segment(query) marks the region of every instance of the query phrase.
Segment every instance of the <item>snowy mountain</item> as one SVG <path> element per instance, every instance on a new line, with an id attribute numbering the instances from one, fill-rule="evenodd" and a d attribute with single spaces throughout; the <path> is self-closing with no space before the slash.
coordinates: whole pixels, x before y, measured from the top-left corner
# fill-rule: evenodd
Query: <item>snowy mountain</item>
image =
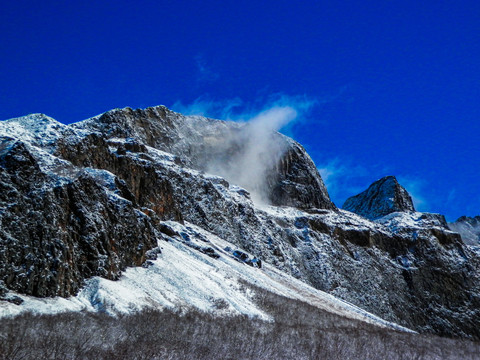
<path id="1" fill-rule="evenodd" d="M 415 211 L 412 199 L 404 187 L 402 187 L 394 176 L 387 176 L 371 184 L 368 189 L 361 193 L 351 197 L 346 200 L 342 208 L 360 215 L 370 220 L 374 220 L 395 212 L 402 212 Z"/>
<path id="2" fill-rule="evenodd" d="M 393 177 L 389 177 L 374 191 L 356 197 L 357 208 L 370 210 L 358 214 L 335 207 L 313 162 L 300 144 L 274 131 L 265 124 L 243 124 L 181 115 L 160 106 L 143 110 L 117 109 L 73 125 L 64 125 L 44 115 L 36 114 L 0 122 L 0 315 L 7 316 L 27 311 L 52 312 L 82 309 L 112 313 L 128 313 L 146 307 L 176 307 L 186 305 L 227 314 L 245 314 L 268 320 L 268 315 L 254 303 L 252 290 L 241 284 L 251 284 L 292 299 L 298 299 L 335 314 L 392 328 L 401 326 L 420 332 L 480 339 L 480 255 L 463 243 L 460 236 L 450 230 L 442 216 L 415 212 L 409 196 Z M 386 205 L 392 198 L 394 206 Z"/>
<path id="3" fill-rule="evenodd" d="M 451 230 L 459 233 L 462 237 L 463 241 L 467 244 L 474 246 L 480 246 L 480 216 L 471 217 L 463 216 L 452 223 L 447 224 Z"/>

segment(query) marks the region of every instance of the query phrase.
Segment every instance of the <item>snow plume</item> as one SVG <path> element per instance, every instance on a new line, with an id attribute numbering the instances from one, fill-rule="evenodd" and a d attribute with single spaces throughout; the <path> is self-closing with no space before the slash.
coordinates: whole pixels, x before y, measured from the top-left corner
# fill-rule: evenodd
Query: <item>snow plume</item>
<path id="1" fill-rule="evenodd" d="M 268 203 L 268 174 L 278 163 L 286 150 L 287 144 L 275 132 L 297 118 L 298 114 L 296 110 L 289 106 L 270 108 L 259 113 L 243 125 L 238 132 L 233 133 L 225 145 L 230 151 L 234 150 L 231 155 L 226 158 L 215 158 L 207 165 L 207 171 L 222 176 L 232 183 L 240 185 L 250 191 L 253 200 L 257 203 Z"/>
<path id="2" fill-rule="evenodd" d="M 276 133 L 278 130 L 287 131 L 289 126 L 303 119 L 309 110 L 319 102 L 305 96 L 290 96 L 282 94 L 278 94 L 267 97 L 260 97 L 253 103 L 247 103 L 239 98 L 224 100 L 213 100 L 205 96 L 197 99 L 190 105 L 185 105 L 180 102 L 175 103 L 171 108 L 186 115 L 197 115 L 232 121 L 241 124 L 230 132 L 218 135 L 221 145 L 217 141 L 212 152 L 213 156 L 206 164 L 205 170 L 210 173 L 222 176 L 231 183 L 245 188 L 250 192 L 253 200 L 258 203 L 268 203 L 269 175 L 272 169 L 278 164 L 289 144 Z M 263 105 L 258 104 L 264 99 Z"/>
<path id="3" fill-rule="evenodd" d="M 220 100 L 213 100 L 206 96 L 203 96 L 198 98 L 190 104 L 185 104 L 180 101 L 176 102 L 170 107 L 175 111 L 185 115 L 195 115 L 226 120 L 232 118 L 231 114 L 234 110 L 243 107 L 243 102 L 240 98 L 236 98 L 219 101 Z"/>
<path id="4" fill-rule="evenodd" d="M 238 122 L 248 122 L 262 113 L 278 108 L 290 107 L 296 111 L 298 116 L 296 120 L 305 119 L 307 113 L 315 106 L 325 103 L 325 100 L 314 99 L 305 95 L 296 95 L 294 96 L 282 94 L 274 94 L 267 96 L 258 96 L 254 102 L 250 103 L 244 101 L 238 97 L 220 100 L 214 99 L 208 96 L 202 96 L 196 99 L 191 104 L 185 104 L 180 101 L 175 102 L 171 107 L 174 111 L 187 115 L 195 115 Z"/>

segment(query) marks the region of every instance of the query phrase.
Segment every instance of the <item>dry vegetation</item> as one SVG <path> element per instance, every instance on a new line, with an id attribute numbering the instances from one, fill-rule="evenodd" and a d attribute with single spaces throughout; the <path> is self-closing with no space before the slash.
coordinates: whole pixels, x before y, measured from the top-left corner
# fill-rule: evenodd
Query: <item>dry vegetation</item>
<path id="1" fill-rule="evenodd" d="M 147 310 L 135 315 L 116 317 L 111 317 L 104 314 L 70 313 L 45 316 L 26 314 L 10 319 L 2 319 L 0 325 L 0 359 L 96 359 L 262 359 L 406 359 L 478 359 L 480 355 L 480 343 L 393 331 L 380 328 L 327 313 L 302 302 L 284 298 L 255 287 L 258 304 L 277 320 L 271 323 L 242 316 L 218 317 L 191 309 L 183 312 L 168 310 L 159 311 Z"/>

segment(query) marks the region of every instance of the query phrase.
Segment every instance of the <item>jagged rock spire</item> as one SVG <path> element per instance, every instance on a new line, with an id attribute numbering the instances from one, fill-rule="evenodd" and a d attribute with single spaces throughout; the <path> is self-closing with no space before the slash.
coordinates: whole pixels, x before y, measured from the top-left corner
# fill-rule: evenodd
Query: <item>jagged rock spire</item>
<path id="1" fill-rule="evenodd" d="M 347 199 L 343 205 L 343 209 L 353 212 L 370 220 L 374 220 L 394 212 L 398 212 L 415 211 L 412 199 L 406 189 L 400 185 L 394 176 L 386 176 L 370 185 L 368 189 L 357 195 Z"/>

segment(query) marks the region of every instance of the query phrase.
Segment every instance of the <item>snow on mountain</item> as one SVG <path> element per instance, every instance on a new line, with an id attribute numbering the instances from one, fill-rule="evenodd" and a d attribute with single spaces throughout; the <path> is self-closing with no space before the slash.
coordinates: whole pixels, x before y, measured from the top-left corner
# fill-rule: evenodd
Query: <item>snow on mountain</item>
<path id="1" fill-rule="evenodd" d="M 394 176 L 387 176 L 371 184 L 368 189 L 361 193 L 347 199 L 343 205 L 343 209 L 351 211 L 371 220 L 374 220 L 394 212 L 415 211 L 412 199 L 405 188 L 402 187 Z"/>
<path id="2" fill-rule="evenodd" d="M 63 132 L 68 128 L 66 125 L 60 123 L 52 118 L 45 115 L 36 113 L 38 114 L 31 114 L 26 116 L 7 120 L 0 122 L 0 136 L 9 136 L 37 147 L 48 148 L 54 145 L 57 140 L 61 137 Z"/>
<path id="3" fill-rule="evenodd" d="M 184 242 L 180 236 L 166 237 L 158 243 L 161 253 L 157 259 L 150 261 L 143 267 L 128 268 L 118 281 L 111 281 L 97 276 L 88 280 L 77 296 L 68 298 L 38 298 L 15 293 L 23 302 L 19 305 L 8 302 L 0 302 L 0 317 L 11 316 L 27 311 L 42 314 L 56 313 L 68 311 L 97 311 L 109 313 L 114 316 L 118 314 L 134 313 L 145 308 L 188 308 L 192 306 L 204 311 L 214 312 L 219 315 L 229 315 L 242 314 L 270 321 L 270 317 L 257 307 L 253 299 L 255 292 L 244 285 L 250 283 L 282 296 L 303 301 L 323 310 L 352 319 L 356 319 L 380 326 L 405 331 L 412 331 L 384 320 L 357 307 L 316 289 L 282 272 L 267 263 L 261 268 L 249 266 L 231 254 L 228 249 L 236 246 L 189 223 L 183 225 L 173 222 L 166 222 L 177 232 L 190 234 L 189 242 L 200 242 L 213 248 L 218 258 L 199 252 Z"/>
<path id="4" fill-rule="evenodd" d="M 449 228 L 453 231 L 460 233 L 465 243 L 474 246 L 480 246 L 480 216 L 471 217 L 463 216 L 454 222 L 448 224 Z"/>
<path id="5" fill-rule="evenodd" d="M 265 154 L 269 146 L 249 152 L 251 132 L 246 125 L 197 117 L 186 117 L 160 106 L 143 110 L 117 109 L 76 124 L 63 125 L 43 115 L 34 115 L 0 122 L 0 311 L 7 316 L 29 310 L 42 312 L 80 310 L 126 313 L 146 307 L 192 306 L 221 314 L 246 314 L 263 318 L 267 316 L 254 303 L 248 282 L 290 298 L 296 298 L 337 314 L 391 326 L 373 315 L 418 331 L 480 339 L 480 255 L 464 245 L 459 235 L 450 231 L 441 215 L 414 212 L 396 179 L 387 178 L 378 188 L 376 200 L 385 205 L 385 200 L 400 195 L 393 207 L 373 221 L 354 213 L 336 208 L 331 202 L 322 180 L 313 162 L 299 143 L 272 131 L 263 145 L 276 144 Z M 261 169 L 261 177 L 245 176 L 253 169 Z M 368 205 L 368 197 L 355 202 L 361 209 Z"/>
<path id="6" fill-rule="evenodd" d="M 375 222 L 383 225 L 390 229 L 394 233 L 403 232 L 407 230 L 409 231 L 422 230 L 426 228 L 435 228 L 441 231 L 445 231 L 447 228 L 447 224 L 444 216 L 439 214 L 423 213 L 412 211 L 406 212 L 394 212 L 383 217 L 376 219 Z"/>

